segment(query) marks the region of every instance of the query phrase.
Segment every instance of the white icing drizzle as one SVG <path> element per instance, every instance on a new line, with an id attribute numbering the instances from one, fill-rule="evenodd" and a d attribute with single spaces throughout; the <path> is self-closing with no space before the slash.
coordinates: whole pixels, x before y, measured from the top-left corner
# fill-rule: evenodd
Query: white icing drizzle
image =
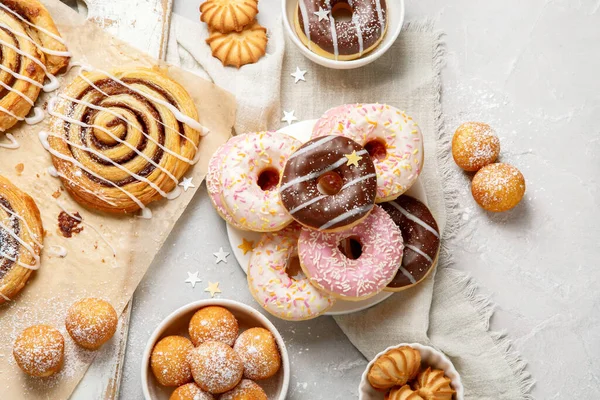
<path id="1" fill-rule="evenodd" d="M 108 204 L 116 207 L 118 205 L 113 202 L 106 197 L 101 195 L 98 193 L 83 187 L 78 183 L 74 181 L 67 176 L 57 171 L 55 167 L 51 166 L 47 170 L 49 174 L 53 177 L 57 178 L 59 177 L 64 179 L 71 183 L 73 186 L 77 186 L 81 189 L 88 193 L 97 197 Z M 75 175 L 81 175 L 81 171 L 79 170 L 75 172 Z"/>
<path id="2" fill-rule="evenodd" d="M 57 245 L 51 245 L 49 249 L 50 250 L 50 254 L 61 258 L 65 258 L 68 253 L 67 249 L 65 247 Z"/>
<path id="3" fill-rule="evenodd" d="M 359 14 L 355 13 L 352 16 L 352 21 L 354 25 L 356 30 L 359 47 L 359 55 L 362 56 L 364 52 L 364 43 L 362 31 L 358 15 Z M 352 6 L 352 1 L 349 1 L 349 5 Z"/>
<path id="4" fill-rule="evenodd" d="M 319 147 L 324 144 L 337 138 L 335 137 L 338 137 L 334 135 L 330 135 L 323 138 L 307 146 L 300 149 L 291 155 L 288 159 L 289 160 L 311 151 L 314 149 Z"/>
<path id="5" fill-rule="evenodd" d="M 405 216 L 405 217 L 420 225 L 427 230 L 436 236 L 436 238 L 439 238 L 439 233 L 432 227 L 422 220 L 410 213 L 394 201 L 393 201 L 389 203 Z"/>
<path id="6" fill-rule="evenodd" d="M 23 93 L 19 91 L 14 89 L 6 84 L 2 81 L 0 81 L 0 86 L 1 86 L 6 90 L 7 90 L 16 94 L 22 98 L 26 101 L 32 106 L 34 106 L 34 102 L 26 95 Z"/>
<path id="7" fill-rule="evenodd" d="M 11 30 L 14 35 L 24 39 L 28 41 L 34 45 L 38 49 L 44 53 L 55 56 L 64 57 L 71 57 L 71 52 L 67 51 L 52 50 L 42 46 L 34 40 L 28 36 L 20 32 L 12 30 L 9 26 L 1 22 L 0 23 L 0 28 L 3 28 L 7 30 Z"/>
<path id="8" fill-rule="evenodd" d="M 365 206 L 353 209 L 346 212 L 340 215 L 319 227 L 319 230 L 324 230 L 328 228 L 348 219 L 356 215 L 367 212 L 374 207 L 373 203 Z"/>
<path id="9" fill-rule="evenodd" d="M 416 284 L 417 282 L 413 275 L 407 270 L 402 266 L 400 266 L 399 269 L 404 276 L 408 278 L 411 283 L 412 284 Z"/>
<path id="10" fill-rule="evenodd" d="M 151 219 L 153 215 L 151 209 L 147 208 L 143 208 L 140 213 L 137 217 L 141 219 Z"/>
<path id="11" fill-rule="evenodd" d="M 311 46 L 310 23 L 308 12 L 303 0 L 300 0 L 298 3 L 300 11 L 302 16 L 304 27 L 304 31 L 306 36 L 308 40 L 308 46 L 309 50 L 312 50 Z"/>
<path id="12" fill-rule="evenodd" d="M 0 228 L 2 228 L 33 256 L 34 260 L 34 264 L 32 265 L 26 264 L 17 260 L 16 258 L 10 256 L 4 252 L 0 252 L 0 256 L 8 259 L 14 262 L 23 267 L 28 269 L 35 270 L 39 269 L 40 257 L 30 245 L 24 241 L 11 229 L 10 229 L 1 222 L 0 223 Z"/>
<path id="13" fill-rule="evenodd" d="M 47 168 L 48 173 L 53 177 L 59 177 L 60 175 L 54 166 L 51 166 Z"/>
<path id="14" fill-rule="evenodd" d="M 25 19 L 17 13 L 12 10 L 8 7 L 1 3 L 0 4 L 0 8 L 4 9 L 7 12 L 11 14 L 22 22 L 49 36 L 60 43 L 66 46 L 65 40 L 59 36 L 47 30 L 32 23 Z"/>
<path id="15" fill-rule="evenodd" d="M 11 299 L 6 296 L 1 292 L 0 293 L 0 297 L 1 297 L 6 301 L 11 301 Z"/>
<path id="16" fill-rule="evenodd" d="M 68 122 L 85 128 L 92 128 L 100 130 L 110 136 L 114 140 L 121 144 L 123 144 L 156 168 L 162 171 L 172 180 L 178 185 L 178 179 L 169 171 L 147 156 L 125 140 L 119 138 L 107 129 L 98 125 L 91 124 L 91 125 L 56 112 L 55 109 L 55 104 L 58 98 L 59 97 L 53 97 L 48 103 L 48 110 L 49 114 Z M 140 180 L 144 180 L 148 183 L 164 197 L 168 196 L 161 190 L 148 180 L 144 178 L 138 178 L 138 176 L 119 164 L 114 162 L 107 157 L 98 152 L 97 152 L 86 146 L 82 146 L 84 150 L 91 152 L 108 161 L 119 168 Z M 63 139 L 67 142 L 69 140 Z"/>
<path id="17" fill-rule="evenodd" d="M 330 0 L 327 0 L 326 3 L 327 6 L 331 16 L 329 19 L 330 24 L 330 28 L 334 53 L 335 60 L 338 60 L 339 56 L 339 52 L 338 39 L 337 31 L 335 25 L 335 18 L 333 18 L 333 12 Z"/>
<path id="18" fill-rule="evenodd" d="M 341 187 L 340 191 L 341 191 L 349 187 L 366 180 L 372 178 L 376 178 L 376 173 L 371 173 L 373 174 L 369 174 L 356 178 L 355 179 L 350 181 Z"/>
<path id="19" fill-rule="evenodd" d="M 309 180 L 317 178 L 323 174 L 330 171 L 334 170 L 338 168 L 348 161 L 347 157 L 342 157 L 341 159 L 327 167 L 319 171 L 313 172 L 309 174 L 302 176 L 296 178 L 288 182 L 280 187 L 280 192 L 282 192 L 290 187 Z M 356 153 L 356 154 L 360 156 L 369 153 L 364 149 Z M 293 154 L 295 154 L 303 150 L 302 149 Z M 312 145 L 308 145 L 307 147 L 313 147 Z M 315 144 L 319 142 L 315 142 Z"/>
<path id="20" fill-rule="evenodd" d="M 433 259 L 417 247 L 411 245 L 405 244 L 405 247 L 411 250 L 424 257 L 428 262 L 433 263 Z"/>
<path id="21" fill-rule="evenodd" d="M 23 223 L 29 234 L 31 238 L 40 248 L 44 247 L 42 243 L 37 239 L 37 235 L 33 232 L 25 219 L 23 218 L 18 214 L 5 207 L 5 206 L 0 203 L 0 208 L 1 208 L 6 212 L 12 216 L 18 219 Z"/>
<path id="22" fill-rule="evenodd" d="M 36 124 L 40 122 L 45 118 L 45 114 L 43 110 L 39 107 L 35 107 L 33 108 L 34 116 L 25 118 L 25 122 L 30 125 Z"/>
<path id="23" fill-rule="evenodd" d="M 0 148 L 12 149 L 16 149 L 20 147 L 20 144 L 14 137 L 11 133 L 7 133 L 5 134 L 6 138 L 11 142 L 9 143 L 0 143 Z"/>
<path id="24" fill-rule="evenodd" d="M 56 90 L 59 86 L 58 80 L 55 75 L 49 73 L 45 64 L 41 62 L 38 58 L 29 53 L 25 52 L 5 41 L 0 38 L 0 44 L 11 49 L 20 55 L 28 58 L 31 60 L 43 70 L 46 76 L 50 81 L 48 84 L 42 86 L 44 92 L 50 92 Z"/>
<path id="25" fill-rule="evenodd" d="M 111 244 L 97 228 L 83 220 L 83 218 L 79 218 L 76 216 L 68 212 L 62 204 L 57 200 L 57 203 L 58 207 L 70 217 L 74 219 L 79 222 L 80 222 L 89 227 L 96 232 L 107 245 L 111 250 L 116 261 L 117 255 L 116 251 L 114 248 Z"/>
<path id="26" fill-rule="evenodd" d="M 377 13 L 381 29 L 381 35 L 383 35 L 385 31 L 385 23 L 383 15 L 383 11 L 382 7 L 381 2 L 380 0 L 375 0 Z"/>

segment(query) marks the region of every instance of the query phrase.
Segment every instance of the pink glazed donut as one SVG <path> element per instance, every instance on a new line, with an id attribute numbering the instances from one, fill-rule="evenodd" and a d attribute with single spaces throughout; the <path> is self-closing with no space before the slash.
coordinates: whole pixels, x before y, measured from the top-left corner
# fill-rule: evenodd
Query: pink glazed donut
<path id="1" fill-rule="evenodd" d="M 301 146 L 301 142 L 288 135 L 274 132 L 261 132 L 242 135 L 242 139 L 229 143 L 222 161 L 218 179 L 221 187 L 221 197 L 222 203 L 233 221 L 244 230 L 263 232 L 271 232 L 280 230 L 292 222 L 292 218 L 283 206 L 279 197 L 279 187 L 280 177 L 288 158 L 297 148 Z"/>
<path id="2" fill-rule="evenodd" d="M 395 276 L 401 264 L 404 246 L 401 232 L 388 214 L 380 206 L 375 206 L 370 215 L 361 223 L 346 231 L 329 233 L 311 230 L 304 228 L 299 238 L 298 249 L 301 266 L 306 275 L 311 278 L 311 283 L 321 290 L 339 299 L 354 301 L 364 300 L 381 292 L 391 281 Z M 362 254 L 356 259 L 350 259 L 339 249 L 339 243 L 348 238 L 354 238 L 362 245 Z"/>
<path id="3" fill-rule="evenodd" d="M 316 124 L 313 130 L 312 138 L 330 135 L 342 135 L 355 141 L 365 148 L 371 156 L 377 172 L 377 203 L 391 201 L 403 194 L 412 186 L 419 176 L 423 166 L 424 156 L 423 139 L 421 131 L 417 124 L 410 116 L 394 107 L 383 104 L 355 104 L 336 107 L 326 112 Z"/>

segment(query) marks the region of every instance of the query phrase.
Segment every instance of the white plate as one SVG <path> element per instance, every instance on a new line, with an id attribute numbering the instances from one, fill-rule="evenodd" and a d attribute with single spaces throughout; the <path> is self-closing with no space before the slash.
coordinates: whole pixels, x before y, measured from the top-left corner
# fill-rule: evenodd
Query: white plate
<path id="1" fill-rule="evenodd" d="M 227 225 L 227 231 L 231 249 L 241 268 L 246 272 L 248 266 L 250 261 L 251 251 L 244 255 L 242 250 L 238 248 L 244 238 L 257 244 L 263 233 L 244 231 L 240 230 L 228 224 Z M 351 301 L 337 300 L 335 304 L 325 315 L 342 315 L 361 311 L 378 304 L 392 295 L 394 293 L 383 291 L 377 295 L 363 301 Z M 296 123 L 282 129 L 279 132 L 287 134 L 294 137 L 303 142 L 308 141 L 311 135 L 314 126 L 318 120 L 308 120 Z M 406 194 L 415 198 L 427 205 L 427 200 L 425 190 L 419 178 Z"/>

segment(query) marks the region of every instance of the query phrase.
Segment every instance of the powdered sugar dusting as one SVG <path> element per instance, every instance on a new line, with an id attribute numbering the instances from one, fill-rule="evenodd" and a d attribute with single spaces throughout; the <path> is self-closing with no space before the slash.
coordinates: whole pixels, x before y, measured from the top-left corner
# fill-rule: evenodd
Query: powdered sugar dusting
<path id="1" fill-rule="evenodd" d="M 244 368 L 238 356 L 232 348 L 221 342 L 209 341 L 190 351 L 188 358 L 194 379 L 201 388 L 212 393 L 222 393 L 232 389 L 241 380 Z"/>

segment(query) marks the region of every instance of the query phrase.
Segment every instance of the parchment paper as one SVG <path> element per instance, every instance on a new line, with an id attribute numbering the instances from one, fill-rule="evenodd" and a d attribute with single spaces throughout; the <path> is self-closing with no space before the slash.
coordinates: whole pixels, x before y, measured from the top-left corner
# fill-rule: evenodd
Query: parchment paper
<path id="1" fill-rule="evenodd" d="M 50 155 L 42 148 L 37 132 L 46 128 L 45 122 L 31 126 L 20 124 L 10 130 L 22 146 L 16 150 L 0 149 L 0 174 L 5 176 L 35 199 L 40 209 L 46 234 L 41 266 L 18 296 L 0 308 L 0 398 L 13 400 L 24 399 L 47 399 L 58 400 L 68 398 L 92 361 L 96 353 L 76 347 L 64 327 L 64 317 L 69 306 L 79 298 L 90 296 L 100 297 L 110 301 L 119 314 L 123 310 L 153 259 L 204 178 L 208 161 L 214 150 L 230 136 L 235 117 L 235 101 L 231 95 L 208 82 L 176 67 L 161 64 L 169 76 L 181 83 L 192 96 L 198 109 L 200 123 L 209 128 L 212 132 L 200 141 L 200 162 L 191 168 L 185 176 L 192 176 L 196 188 L 186 191 L 175 201 L 162 200 L 152 204 L 153 219 L 147 220 L 132 216 L 118 216 L 101 213 L 85 208 L 72 200 L 66 191 L 62 191 L 58 201 L 70 212 L 79 212 L 85 222 L 97 229 L 99 233 L 85 224 L 83 231 L 65 239 L 58 230 L 57 217 L 61 210 L 53 196 L 61 187 L 61 182 L 48 174 L 47 169 L 51 164 Z M 45 4 L 51 13 L 75 60 L 106 70 L 129 65 L 158 66 L 159 62 L 102 31 L 57 0 L 45 0 Z M 12 342 L 25 327 L 40 323 L 50 324 L 60 330 L 65 338 L 65 364 L 61 372 L 53 377 L 42 379 L 29 377 L 20 371 L 12 356 Z M 53 245 L 63 246 L 69 251 L 65 258 L 56 257 L 50 250 Z M 71 81 L 79 69 L 74 68 L 66 75 L 61 77 L 62 86 Z M 40 96 L 37 104 L 43 104 L 57 92 Z M 116 260 L 103 237 L 116 249 Z M 25 168 L 21 174 L 17 173 L 16 166 L 22 163 Z"/>

